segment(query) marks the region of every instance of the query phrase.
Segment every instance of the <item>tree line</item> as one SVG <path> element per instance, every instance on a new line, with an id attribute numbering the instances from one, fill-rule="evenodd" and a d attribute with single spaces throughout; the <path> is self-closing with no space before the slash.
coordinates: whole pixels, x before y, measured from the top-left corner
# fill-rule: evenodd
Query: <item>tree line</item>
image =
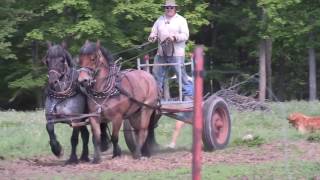
<path id="1" fill-rule="evenodd" d="M 318 48 L 319 50 L 320 0 L 254 0 L 250 1 L 236 0 L 181 0 L 176 2 L 180 5 L 178 13 L 182 15 L 187 19 L 190 31 L 190 39 L 187 46 L 187 51 L 191 52 L 195 44 L 205 44 L 206 60 L 206 70 L 205 87 L 206 91 L 214 92 L 222 88 L 227 88 L 244 81 L 248 82 L 237 87 L 238 92 L 245 95 L 253 95 L 258 92 L 260 102 L 266 99 L 284 101 L 293 99 L 316 100 L 318 91 L 317 86 L 318 79 L 317 66 Z M 66 42 L 72 55 L 76 56 L 82 44 L 88 39 L 94 41 L 99 39 L 105 47 L 122 59 L 124 68 L 135 67 L 135 61 L 125 61 L 133 57 L 137 57 L 153 49 L 154 45 L 117 54 L 117 53 L 145 42 L 155 20 L 163 13 L 162 0 L 22 0 L 2 0 L 0 10 L 0 108 L 34 109 L 42 106 L 43 98 L 43 89 L 47 81 L 46 68 L 41 62 L 46 50 L 46 42 L 49 41 L 57 43 Z"/>

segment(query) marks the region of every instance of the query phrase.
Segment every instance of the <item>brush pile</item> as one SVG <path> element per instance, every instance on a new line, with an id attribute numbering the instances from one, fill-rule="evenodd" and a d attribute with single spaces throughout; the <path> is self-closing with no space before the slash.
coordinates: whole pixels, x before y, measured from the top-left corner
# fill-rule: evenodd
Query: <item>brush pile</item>
<path id="1" fill-rule="evenodd" d="M 244 96 L 239 94 L 234 90 L 226 89 L 222 89 L 224 90 L 220 90 L 214 94 L 224 99 L 228 104 L 230 106 L 241 112 L 246 111 L 258 111 L 256 110 L 265 111 L 269 111 L 270 109 L 270 108 L 266 103 L 260 102 L 256 99 L 250 96 Z"/>

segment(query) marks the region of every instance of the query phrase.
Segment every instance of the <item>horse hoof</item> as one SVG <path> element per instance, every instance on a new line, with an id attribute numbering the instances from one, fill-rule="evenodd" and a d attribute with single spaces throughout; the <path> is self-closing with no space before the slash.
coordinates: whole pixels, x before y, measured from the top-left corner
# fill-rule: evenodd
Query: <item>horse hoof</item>
<path id="1" fill-rule="evenodd" d="M 150 157 L 151 155 L 150 149 L 146 148 L 144 148 L 143 150 L 142 148 L 141 155 L 146 157 Z"/>
<path id="2" fill-rule="evenodd" d="M 89 157 L 85 156 L 87 157 L 84 156 L 80 158 L 80 161 L 83 162 L 90 162 L 90 161 Z"/>
<path id="3" fill-rule="evenodd" d="M 59 158 L 60 158 L 62 157 L 64 152 L 63 153 L 63 149 L 58 141 L 50 141 L 51 150 L 54 155 Z"/>
<path id="4" fill-rule="evenodd" d="M 121 148 L 118 146 L 117 145 L 115 149 L 114 149 L 112 158 L 114 158 L 118 156 L 120 157 L 122 153 Z"/>
<path id="5" fill-rule="evenodd" d="M 76 158 L 71 158 L 65 162 L 65 165 L 72 165 L 80 163 L 79 162 L 77 158 L 75 159 Z"/>
<path id="6" fill-rule="evenodd" d="M 94 158 L 92 162 L 93 164 L 97 164 L 101 163 L 101 159 L 96 158 L 95 159 Z"/>
<path id="7" fill-rule="evenodd" d="M 121 150 L 113 152 L 113 154 L 112 158 L 120 157 L 121 155 Z"/>
<path id="8" fill-rule="evenodd" d="M 147 158 L 151 157 L 151 153 L 149 152 L 142 152 L 142 157 L 146 157 Z"/>
<path id="9" fill-rule="evenodd" d="M 121 155 L 115 155 L 115 153 L 112 157 L 112 159 L 119 157 L 121 157 Z"/>
<path id="10" fill-rule="evenodd" d="M 136 159 L 140 159 L 142 157 L 141 154 L 135 154 L 137 153 L 133 154 L 133 158 Z"/>

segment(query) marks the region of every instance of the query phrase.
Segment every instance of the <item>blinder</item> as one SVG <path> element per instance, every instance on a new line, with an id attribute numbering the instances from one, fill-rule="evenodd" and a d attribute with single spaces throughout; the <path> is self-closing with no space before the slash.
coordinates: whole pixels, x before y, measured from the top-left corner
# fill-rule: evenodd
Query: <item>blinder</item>
<path id="1" fill-rule="evenodd" d="M 100 69 L 98 68 L 100 64 L 103 64 L 105 66 L 107 65 L 104 63 L 103 62 L 100 58 L 104 57 L 103 56 L 100 50 L 97 50 L 95 54 L 89 56 L 91 61 L 94 61 L 96 69 L 93 69 L 89 67 L 82 67 L 77 71 L 79 72 L 83 71 L 89 74 L 90 78 L 88 84 L 89 82 L 89 86 L 92 86 L 95 82 L 95 78 L 99 73 Z"/>
<path id="2" fill-rule="evenodd" d="M 44 61 L 47 66 L 48 66 L 49 70 L 48 74 L 49 73 L 50 75 L 50 72 L 55 72 L 53 73 L 58 74 L 59 77 L 61 77 L 65 75 L 67 73 L 68 73 L 69 66 L 68 65 L 66 57 L 64 56 L 60 58 L 55 58 L 56 61 L 55 62 L 50 68 L 48 62 L 48 58 L 46 55 L 45 60 L 46 61 Z M 62 72 L 60 69 L 57 69 L 59 61 L 62 61 L 63 59 L 63 65 L 64 63 L 63 70 Z"/>

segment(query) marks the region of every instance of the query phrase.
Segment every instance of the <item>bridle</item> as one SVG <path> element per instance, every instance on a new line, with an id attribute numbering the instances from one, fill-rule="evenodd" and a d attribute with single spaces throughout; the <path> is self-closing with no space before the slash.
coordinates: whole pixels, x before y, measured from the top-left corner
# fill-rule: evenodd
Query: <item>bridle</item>
<path id="1" fill-rule="evenodd" d="M 102 58 L 104 58 L 100 49 L 96 51 L 96 53 L 94 57 L 95 65 L 95 69 L 93 69 L 89 67 L 82 67 L 78 70 L 79 72 L 83 71 L 87 73 L 90 77 L 88 84 L 90 86 L 86 87 L 80 86 L 82 92 L 86 94 L 89 99 L 94 103 L 96 104 L 97 108 L 96 113 L 100 114 L 104 105 L 104 104 L 111 96 L 118 95 L 119 93 L 118 89 L 116 87 L 116 79 L 117 75 L 120 70 L 119 66 L 113 65 L 114 66 L 109 66 L 104 63 L 103 62 Z M 107 76 L 103 78 L 106 82 L 106 86 L 103 91 L 96 91 L 93 89 L 93 85 L 97 82 L 96 79 L 101 67 L 104 67 L 108 69 L 108 74 Z M 103 101 L 99 103 L 98 101 L 102 101 L 101 100 Z"/>
<path id="2" fill-rule="evenodd" d="M 60 71 L 53 68 L 56 67 L 57 67 L 58 63 L 58 62 L 57 62 L 50 67 L 51 68 L 48 73 L 48 74 L 53 73 L 57 74 L 59 78 L 60 77 L 61 77 L 67 74 L 65 73 L 68 73 L 69 69 L 70 69 L 68 64 L 67 62 L 67 58 L 64 54 L 63 57 L 62 57 L 64 61 L 64 63 L 63 72 L 58 72 Z M 61 59 L 59 57 L 58 61 Z M 47 59 L 47 55 L 45 58 Z M 48 63 L 47 61 L 46 64 Z"/>
<path id="3" fill-rule="evenodd" d="M 49 96 L 54 98 L 61 99 L 65 99 L 72 96 L 76 94 L 76 79 L 75 81 L 76 76 L 76 74 L 75 76 L 76 71 L 72 70 L 67 63 L 66 57 L 65 55 L 63 56 L 64 60 L 63 72 L 59 72 L 59 70 L 53 68 L 48 71 L 48 74 L 52 73 L 57 74 L 59 78 L 57 79 L 59 85 L 61 82 L 60 77 L 65 77 L 69 72 L 71 75 L 70 79 L 66 79 L 66 81 L 70 80 L 70 82 L 67 87 L 67 88 L 61 91 L 57 91 L 54 89 L 49 85 L 48 88 L 49 93 L 48 91 Z M 57 62 L 50 67 L 57 67 Z"/>
<path id="4" fill-rule="evenodd" d="M 100 59 L 104 57 L 103 56 L 100 49 L 98 50 L 97 50 L 95 54 L 93 60 L 94 58 L 95 66 L 97 68 L 93 69 L 89 67 L 80 67 L 82 68 L 78 69 L 78 72 L 84 71 L 85 72 L 90 76 L 89 82 L 88 82 L 90 87 L 93 86 L 96 81 L 96 79 L 95 81 L 97 75 L 98 75 L 100 67 L 103 66 L 107 68 L 110 68 Z"/>
<path id="5" fill-rule="evenodd" d="M 120 69 L 119 67 L 115 65 L 111 65 L 111 66 L 104 63 L 106 61 L 101 58 L 104 58 L 100 49 L 98 50 L 97 50 L 95 55 L 94 57 L 95 65 L 96 69 L 93 69 L 89 67 L 82 67 L 77 71 L 83 71 L 87 73 L 90 77 L 88 81 L 88 87 L 84 89 L 86 94 L 92 99 L 107 99 L 111 96 L 115 95 L 119 93 L 116 87 L 116 77 Z M 108 75 L 102 79 L 105 79 L 106 83 L 107 86 L 101 91 L 96 91 L 92 88 L 93 86 L 96 82 L 97 76 L 100 70 L 100 68 L 104 67 L 108 69 Z"/>

